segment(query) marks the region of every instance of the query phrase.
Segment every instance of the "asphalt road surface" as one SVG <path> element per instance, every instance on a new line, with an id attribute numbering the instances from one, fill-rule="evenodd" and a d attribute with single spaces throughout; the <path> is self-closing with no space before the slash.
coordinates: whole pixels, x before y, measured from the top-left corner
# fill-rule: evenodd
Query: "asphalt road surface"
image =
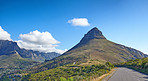
<path id="1" fill-rule="evenodd" d="M 131 69 L 125 68 L 120 68 L 122 67 L 118 68 L 117 69 L 115 73 L 114 73 L 108 81 L 148 81 L 148 75 L 143 74 L 138 72 Z"/>

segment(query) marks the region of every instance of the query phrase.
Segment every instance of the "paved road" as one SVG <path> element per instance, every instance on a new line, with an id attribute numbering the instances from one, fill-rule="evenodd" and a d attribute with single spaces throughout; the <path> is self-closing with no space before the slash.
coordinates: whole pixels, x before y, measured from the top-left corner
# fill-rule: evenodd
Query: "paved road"
<path id="1" fill-rule="evenodd" d="M 148 81 L 148 75 L 143 74 L 138 72 L 131 69 L 125 68 L 118 68 L 114 74 L 113 75 L 108 81 Z"/>

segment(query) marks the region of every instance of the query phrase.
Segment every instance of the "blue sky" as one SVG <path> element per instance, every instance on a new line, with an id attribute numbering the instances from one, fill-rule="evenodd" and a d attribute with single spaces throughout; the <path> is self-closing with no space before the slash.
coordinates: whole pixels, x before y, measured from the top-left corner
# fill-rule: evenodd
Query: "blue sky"
<path id="1" fill-rule="evenodd" d="M 103 33 L 107 39 L 112 41 L 118 43 L 134 48 L 135 48 L 143 52 L 148 54 L 147 45 L 148 47 L 148 36 L 147 38 L 148 32 L 148 1 L 146 0 L 12 0 L 0 0 L 0 26 L 11 35 L 11 39 L 15 41 L 20 40 L 19 34 L 27 34 L 36 30 L 40 32 L 48 32 L 52 35 L 54 39 L 60 42 L 56 48 L 64 50 L 65 49 L 69 49 L 78 43 L 85 33 L 95 26 L 99 28 Z M 84 18 L 88 19 L 90 26 L 74 26 L 70 23 L 68 23 L 68 20 L 70 20 L 74 18 Z"/>

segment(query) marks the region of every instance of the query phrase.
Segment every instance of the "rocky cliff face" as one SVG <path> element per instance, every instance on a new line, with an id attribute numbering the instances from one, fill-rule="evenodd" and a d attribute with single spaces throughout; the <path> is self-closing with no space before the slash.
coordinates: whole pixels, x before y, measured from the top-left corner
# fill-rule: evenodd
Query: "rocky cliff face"
<path id="1" fill-rule="evenodd" d="M 30 50 L 22 49 L 18 51 L 20 55 L 24 58 L 29 58 L 35 61 L 44 62 L 45 60 L 49 60 L 54 58 L 58 56 L 60 56 L 60 54 L 59 53 L 51 52 L 47 53 L 36 51 Z"/>
<path id="2" fill-rule="evenodd" d="M 0 55 L 7 55 L 12 53 L 16 50 L 20 50 L 20 49 L 17 44 L 18 43 L 6 40 L 0 40 Z"/>
<path id="3" fill-rule="evenodd" d="M 89 31 L 88 32 L 88 33 L 84 35 L 84 36 L 80 42 L 82 43 L 86 41 L 88 42 L 89 41 L 93 39 L 106 39 L 103 35 L 101 31 L 99 30 L 97 30 L 99 29 L 95 27 Z"/>

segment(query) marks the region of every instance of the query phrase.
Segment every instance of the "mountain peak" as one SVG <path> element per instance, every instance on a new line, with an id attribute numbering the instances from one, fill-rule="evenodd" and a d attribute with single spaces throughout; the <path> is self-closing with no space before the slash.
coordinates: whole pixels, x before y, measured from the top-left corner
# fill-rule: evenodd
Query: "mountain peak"
<path id="1" fill-rule="evenodd" d="M 86 35 L 87 36 L 100 39 L 104 39 L 105 38 L 100 30 L 96 27 L 93 28 L 89 31 L 88 32 Z"/>
<path id="2" fill-rule="evenodd" d="M 85 34 L 83 38 L 82 38 L 78 44 L 71 49 L 69 50 L 72 50 L 83 45 L 87 43 L 91 40 L 96 39 L 106 39 L 103 35 L 101 31 L 96 27 L 92 28 L 89 32 L 88 30 L 87 34 Z"/>
<path id="3" fill-rule="evenodd" d="M 90 30 L 100 30 L 96 27 L 95 27 Z"/>
<path id="4" fill-rule="evenodd" d="M 89 33 L 85 34 L 81 41 L 81 42 L 84 41 L 88 41 L 92 39 L 106 39 L 103 35 L 101 31 L 96 27 L 93 28 L 89 31 L 87 32 Z"/>

